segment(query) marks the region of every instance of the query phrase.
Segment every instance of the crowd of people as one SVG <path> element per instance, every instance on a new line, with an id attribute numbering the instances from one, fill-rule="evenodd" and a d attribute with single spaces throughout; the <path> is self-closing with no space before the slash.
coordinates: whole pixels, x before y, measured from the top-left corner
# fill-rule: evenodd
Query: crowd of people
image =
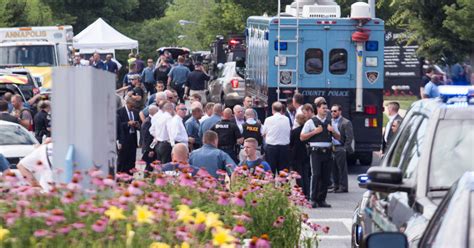
<path id="1" fill-rule="evenodd" d="M 425 71 L 425 73 L 422 77 L 420 90 L 420 94 L 421 98 L 435 98 L 440 96 L 438 87 L 442 85 L 467 85 L 474 84 L 474 73 L 472 73 L 471 66 L 464 64 L 457 63 L 453 65 L 448 73 L 441 73 L 436 71 L 434 67 L 428 67 Z"/>
<path id="2" fill-rule="evenodd" d="M 330 186 L 333 192 L 340 193 L 348 192 L 347 154 L 353 152 L 353 132 L 351 122 L 342 116 L 343 109 L 341 105 L 328 106 L 324 98 L 317 98 L 314 103 L 305 103 L 303 95 L 297 93 L 285 102 L 273 102 L 272 107 L 272 115 L 261 121 L 253 107 L 254 98 L 247 96 L 236 106 L 224 106 L 220 103 L 206 102 L 205 85 L 210 78 L 200 63 L 195 63 L 192 68 L 186 64 L 186 57 L 178 56 L 176 64 L 165 54 L 159 58 L 159 65 L 154 65 L 152 59 L 147 59 L 147 66 L 140 72 L 137 65 L 133 61 L 130 65 L 130 71 L 122 80 L 122 87 L 117 91 L 124 99 L 125 104 L 117 110 L 117 124 L 118 172 L 129 173 L 134 169 L 137 156 L 147 162 L 147 170 L 153 170 L 156 162 L 163 168 L 173 170 L 184 164 L 196 168 L 205 168 L 211 176 L 218 177 L 218 170 L 228 171 L 229 177 L 236 166 L 247 166 L 252 172 L 258 168 L 278 175 L 281 171 L 296 170 L 302 177 L 296 181 L 302 187 L 307 198 L 313 201 L 313 207 L 332 207 L 326 201 L 326 194 Z M 136 155 L 137 148 L 141 148 L 142 154 Z"/>

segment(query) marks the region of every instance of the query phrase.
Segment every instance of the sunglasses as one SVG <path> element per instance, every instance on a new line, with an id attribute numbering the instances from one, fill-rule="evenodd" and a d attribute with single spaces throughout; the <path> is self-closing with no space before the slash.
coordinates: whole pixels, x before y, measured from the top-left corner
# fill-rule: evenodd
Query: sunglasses
<path id="1" fill-rule="evenodd" d="M 339 111 L 337 110 L 331 110 L 331 112 L 333 112 L 334 113 Z"/>
<path id="2" fill-rule="evenodd" d="M 180 108 L 180 110 L 185 111 L 187 111 L 187 108 Z"/>

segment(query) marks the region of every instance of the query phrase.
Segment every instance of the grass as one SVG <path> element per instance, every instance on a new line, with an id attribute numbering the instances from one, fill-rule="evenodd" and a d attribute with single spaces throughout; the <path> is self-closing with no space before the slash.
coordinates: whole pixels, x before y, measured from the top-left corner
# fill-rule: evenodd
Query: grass
<path id="1" fill-rule="evenodd" d="M 418 100 L 416 96 L 384 96 L 384 100 L 385 104 L 387 101 L 394 101 L 399 103 L 400 105 L 400 109 L 404 110 L 408 110 L 412 103 Z M 383 126 L 384 128 L 387 124 L 388 122 L 388 118 L 385 113 L 383 116 Z"/>

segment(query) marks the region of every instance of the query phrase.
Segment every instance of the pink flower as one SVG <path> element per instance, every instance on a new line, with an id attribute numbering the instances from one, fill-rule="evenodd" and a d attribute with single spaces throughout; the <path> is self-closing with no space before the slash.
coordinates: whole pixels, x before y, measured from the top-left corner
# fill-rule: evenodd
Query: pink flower
<path id="1" fill-rule="evenodd" d="M 48 230 L 40 229 L 38 231 L 37 229 L 34 233 L 34 236 L 37 237 L 44 237 L 48 235 L 49 233 L 49 231 Z"/>
<path id="2" fill-rule="evenodd" d="M 181 198 L 181 204 L 182 204 L 190 206 L 192 205 L 192 200 L 187 198 Z"/>
<path id="3" fill-rule="evenodd" d="M 159 175 L 156 179 L 154 183 L 157 186 L 161 186 L 159 187 L 166 186 L 168 182 L 162 175 Z"/>
<path id="4" fill-rule="evenodd" d="M 126 182 L 132 180 L 133 177 L 130 175 L 126 173 L 117 173 L 116 176 L 117 180 L 125 181 Z"/>
<path id="5" fill-rule="evenodd" d="M 72 192 L 68 192 L 61 198 L 61 202 L 64 204 L 69 204 L 74 202 L 75 200 L 74 193 Z"/>
<path id="6" fill-rule="evenodd" d="M 76 229 L 81 229 L 85 227 L 85 224 L 81 222 L 77 222 L 70 225 Z"/>
<path id="7" fill-rule="evenodd" d="M 72 191 L 76 191 L 76 192 L 81 190 L 82 188 L 80 184 L 78 183 L 70 182 L 72 183 L 67 184 L 67 189 L 71 190 Z"/>
<path id="8" fill-rule="evenodd" d="M 243 234 L 247 232 L 247 231 L 244 226 L 240 223 L 238 223 L 233 229 L 232 231 L 236 233 Z"/>
<path id="9" fill-rule="evenodd" d="M 223 176 L 224 178 L 227 174 L 228 173 L 224 170 L 219 169 L 219 170 L 216 171 L 216 174 L 219 176 Z"/>
<path id="10" fill-rule="evenodd" d="M 228 205 L 229 203 L 229 199 L 227 194 L 223 193 L 221 193 L 217 201 L 217 204 L 224 206 Z"/>
<path id="11" fill-rule="evenodd" d="M 19 200 L 16 202 L 17 206 L 24 207 L 22 208 L 30 206 L 31 204 L 29 201 L 25 200 Z"/>
<path id="12" fill-rule="evenodd" d="M 186 173 L 181 173 L 179 176 L 179 185 L 185 187 L 193 187 L 195 185 L 195 181 L 194 181 L 192 176 Z"/>
<path id="13" fill-rule="evenodd" d="M 275 222 L 273 223 L 273 227 L 279 228 L 283 226 L 285 219 L 283 216 L 279 216 Z"/>
<path id="14" fill-rule="evenodd" d="M 139 188 L 134 186 L 136 185 L 133 184 L 131 185 L 127 188 L 128 192 L 129 192 L 133 195 L 142 195 L 143 193 L 143 191 Z"/>
<path id="15" fill-rule="evenodd" d="M 116 185 L 116 183 L 114 179 L 112 178 L 107 178 L 103 180 L 104 185 L 111 187 L 115 187 Z"/>
<path id="16" fill-rule="evenodd" d="M 105 221 L 101 220 L 97 220 L 92 226 L 92 229 L 96 232 L 101 233 L 99 232 L 103 232 L 105 231 L 107 226 Z"/>
<path id="17" fill-rule="evenodd" d="M 206 169 L 201 167 L 197 172 L 196 175 L 198 177 L 204 177 L 202 178 L 207 177 L 211 175 L 207 172 L 207 170 Z"/>
<path id="18" fill-rule="evenodd" d="M 58 227 L 57 232 L 61 234 L 66 234 L 68 233 L 73 229 L 69 226 L 65 226 L 60 228 L 59 229 Z"/>
<path id="19" fill-rule="evenodd" d="M 255 248 L 271 248 L 270 242 L 267 239 L 263 238 L 259 238 L 256 243 Z"/>
<path id="20" fill-rule="evenodd" d="M 247 214 L 243 214 L 241 215 L 234 215 L 234 218 L 239 221 L 244 222 L 248 222 L 252 221 L 252 218 Z"/>
<path id="21" fill-rule="evenodd" d="M 258 204 L 257 200 L 253 199 L 255 200 L 252 200 L 250 204 L 252 205 L 250 206 L 256 207 Z"/>
<path id="22" fill-rule="evenodd" d="M 89 170 L 89 175 L 93 178 L 97 178 L 102 176 L 103 175 L 103 171 L 94 169 L 90 169 L 92 170 Z"/>
<path id="23" fill-rule="evenodd" d="M 243 207 L 245 206 L 245 200 L 242 192 L 238 192 L 236 196 L 232 198 L 232 203 L 238 206 Z"/>

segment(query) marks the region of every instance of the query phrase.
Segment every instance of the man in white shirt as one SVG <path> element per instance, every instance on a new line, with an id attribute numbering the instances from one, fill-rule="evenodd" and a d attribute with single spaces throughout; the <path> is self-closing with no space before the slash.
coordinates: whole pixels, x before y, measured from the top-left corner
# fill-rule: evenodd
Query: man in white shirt
<path id="1" fill-rule="evenodd" d="M 242 126 L 245 122 L 245 117 L 244 110 L 241 105 L 235 105 L 233 109 L 234 114 L 234 118 L 237 125 L 241 133 L 243 132 L 243 128 Z"/>
<path id="2" fill-rule="evenodd" d="M 154 136 L 155 140 L 152 142 L 156 144 L 155 148 L 155 152 L 157 155 L 157 160 L 162 162 L 162 164 L 167 163 L 171 161 L 171 149 L 172 149 L 170 141 L 169 133 L 167 127 L 167 123 L 173 118 L 174 114 L 174 106 L 171 102 L 166 102 L 161 109 L 162 113 L 156 119 L 156 123 L 152 123 L 152 127 L 150 129 L 150 133 Z M 157 115 L 160 113 L 156 113 L 154 117 Z"/>
<path id="3" fill-rule="evenodd" d="M 286 168 L 288 168 L 289 158 L 289 148 L 291 127 L 287 117 L 281 114 L 283 106 L 280 102 L 274 102 L 272 105 L 272 111 L 273 115 L 266 118 L 263 127 L 263 134 L 265 139 L 266 145 L 265 149 L 267 162 L 269 163 L 273 171 L 277 172 Z"/>
<path id="4" fill-rule="evenodd" d="M 52 165 L 52 154 L 53 146 L 52 142 L 47 144 L 43 144 L 38 147 L 20 161 L 17 165 L 18 169 L 29 184 L 34 187 L 40 187 L 47 192 L 51 190 L 52 184 L 50 183 L 54 183 Z"/>
<path id="5" fill-rule="evenodd" d="M 185 104 L 178 104 L 176 107 L 176 113 L 173 117 L 167 124 L 166 128 L 168 131 L 171 146 L 174 147 L 175 144 L 180 143 L 184 144 L 184 145 L 188 146 L 188 135 L 183 122 L 183 119 L 187 112 L 187 108 L 186 108 Z"/>

